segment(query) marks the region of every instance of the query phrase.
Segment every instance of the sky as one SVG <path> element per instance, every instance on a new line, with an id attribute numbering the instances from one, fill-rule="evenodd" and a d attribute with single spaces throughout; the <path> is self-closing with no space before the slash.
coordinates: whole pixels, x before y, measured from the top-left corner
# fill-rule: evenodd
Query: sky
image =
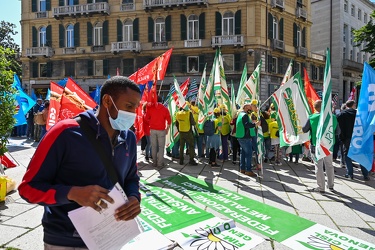
<path id="1" fill-rule="evenodd" d="M 19 33 L 13 37 L 16 44 L 18 44 L 21 48 L 21 27 L 20 23 L 21 17 L 21 1 L 19 0 L 0 0 L 0 21 L 4 21 L 12 23 L 16 25 L 16 31 Z"/>

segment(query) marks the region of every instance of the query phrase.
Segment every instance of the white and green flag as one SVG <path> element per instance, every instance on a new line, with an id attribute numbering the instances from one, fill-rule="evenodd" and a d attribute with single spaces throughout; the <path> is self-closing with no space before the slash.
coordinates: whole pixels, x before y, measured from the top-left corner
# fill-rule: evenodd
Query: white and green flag
<path id="1" fill-rule="evenodd" d="M 276 108 L 278 116 L 278 120 L 280 131 L 280 146 L 291 146 L 303 143 L 309 140 L 309 133 L 302 133 L 302 128 L 308 120 L 309 116 L 308 109 L 308 105 L 305 93 L 304 92 L 300 74 L 299 72 L 283 85 L 272 95 L 274 104 Z"/>
<path id="2" fill-rule="evenodd" d="M 176 78 L 174 76 L 174 83 L 175 89 L 177 96 L 177 103 L 178 107 L 183 108 L 181 109 L 185 109 L 188 108 L 185 98 L 182 92 L 181 91 L 179 84 Z"/>
<path id="3" fill-rule="evenodd" d="M 202 74 L 202 75 L 199 87 L 197 99 L 198 99 L 197 101 L 199 113 L 198 114 L 198 127 L 201 129 L 203 129 L 203 125 L 205 118 L 204 114 L 205 112 L 205 104 L 204 99 L 206 87 L 206 68 L 207 64 L 206 63 Z"/>
<path id="4" fill-rule="evenodd" d="M 236 99 L 236 103 L 240 105 L 242 107 L 244 103 L 246 97 L 246 93 L 244 91 L 244 87 L 247 80 L 247 66 L 245 62 L 244 68 L 242 73 L 238 90 Z"/>
<path id="5" fill-rule="evenodd" d="M 260 76 L 260 72 L 262 65 L 262 60 L 260 60 L 260 61 L 256 68 L 245 84 L 244 88 L 243 89 L 249 99 L 259 99 L 259 86 Z"/>
<path id="6" fill-rule="evenodd" d="M 220 88 L 221 99 L 222 103 L 227 107 L 229 114 L 231 114 L 231 101 L 229 97 L 229 92 L 228 90 L 226 78 L 224 70 L 223 60 L 222 56 L 221 51 L 219 51 L 218 60 L 219 68 L 219 72 L 215 72 L 216 75 L 219 75 L 220 79 L 220 83 L 221 89 Z"/>
<path id="7" fill-rule="evenodd" d="M 215 102 L 214 87 L 215 67 L 217 59 L 217 57 L 215 57 L 213 64 L 207 83 L 204 96 L 204 100 L 205 106 L 203 114 L 206 117 L 210 117 L 212 114 L 213 116 L 213 111 Z"/>
<path id="8" fill-rule="evenodd" d="M 179 139 L 179 133 L 176 125 L 175 114 L 178 111 L 176 102 L 175 101 L 172 95 L 169 97 L 168 104 L 168 110 L 169 110 L 172 121 L 172 123 L 170 127 L 166 136 L 166 147 L 172 150 L 173 147 L 175 142 Z"/>
<path id="9" fill-rule="evenodd" d="M 327 47 L 326 59 L 326 63 L 325 68 L 323 85 L 322 100 L 321 109 L 317 131 L 316 138 L 316 145 L 315 156 L 317 160 L 321 159 L 333 153 L 334 139 L 335 136 L 334 131 L 334 126 L 332 110 L 332 102 L 331 79 L 330 51 Z"/>
<path id="10" fill-rule="evenodd" d="M 231 113 L 230 113 L 232 118 L 234 117 L 237 112 L 236 99 L 234 87 L 232 82 L 231 84 Z"/>
<path id="11" fill-rule="evenodd" d="M 285 84 L 291 77 L 292 75 L 292 71 L 293 59 L 291 59 L 285 74 L 281 83 L 281 85 Z"/>

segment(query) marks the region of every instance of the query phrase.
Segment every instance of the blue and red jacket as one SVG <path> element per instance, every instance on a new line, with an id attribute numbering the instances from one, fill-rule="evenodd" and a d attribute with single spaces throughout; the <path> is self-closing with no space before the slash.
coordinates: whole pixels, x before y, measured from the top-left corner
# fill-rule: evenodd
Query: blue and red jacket
<path id="1" fill-rule="evenodd" d="M 67 194 L 73 186 L 98 185 L 109 190 L 114 186 L 100 157 L 89 140 L 85 137 L 78 123 L 73 119 L 67 119 L 59 122 L 48 131 L 41 141 L 32 158 L 18 190 L 22 198 L 31 203 L 35 203 L 44 206 L 44 214 L 42 220 L 42 224 L 44 228 L 44 243 L 61 246 L 79 247 L 86 246 L 67 215 L 69 211 L 81 207 L 77 203 L 67 199 Z M 111 158 L 119 178 L 119 182 L 127 196 L 136 196 L 140 202 L 139 183 L 139 178 L 137 170 L 136 139 L 132 131 L 121 131 L 118 137 L 118 142 L 113 148 L 109 137 L 106 131 L 100 124 L 92 111 L 88 111 L 80 114 L 81 119 L 87 119 L 89 126 L 96 131 L 97 138 L 102 144 L 106 154 Z"/>

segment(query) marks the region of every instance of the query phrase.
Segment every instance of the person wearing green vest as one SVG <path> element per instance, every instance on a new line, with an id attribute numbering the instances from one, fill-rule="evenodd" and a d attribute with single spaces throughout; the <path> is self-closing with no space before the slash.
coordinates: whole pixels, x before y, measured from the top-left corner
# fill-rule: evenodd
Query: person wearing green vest
<path id="1" fill-rule="evenodd" d="M 334 192 L 334 175 L 333 158 L 331 154 L 321 159 L 316 160 L 315 155 L 315 150 L 317 138 L 316 137 L 320 115 L 322 100 L 318 100 L 314 102 L 315 113 L 309 116 L 309 120 L 307 121 L 305 125 L 302 129 L 303 132 L 306 133 L 310 131 L 310 149 L 312 157 L 314 160 L 316 178 L 318 187 L 308 190 L 314 192 L 318 192 L 324 195 L 325 191 L 325 178 L 323 165 L 324 163 L 325 170 L 327 177 L 327 186 L 330 191 Z M 336 134 L 339 130 L 337 124 L 336 116 L 333 116 L 333 127 Z"/>
<path id="2" fill-rule="evenodd" d="M 251 112 L 251 103 L 245 103 L 243 106 L 243 111 L 239 113 L 236 123 L 236 136 L 241 147 L 240 156 L 240 172 L 248 176 L 257 177 L 257 175 L 252 170 L 252 152 L 253 154 L 252 145 L 252 139 L 255 135 L 255 125 L 259 125 L 260 121 L 256 123 L 250 119 L 249 115 Z"/>

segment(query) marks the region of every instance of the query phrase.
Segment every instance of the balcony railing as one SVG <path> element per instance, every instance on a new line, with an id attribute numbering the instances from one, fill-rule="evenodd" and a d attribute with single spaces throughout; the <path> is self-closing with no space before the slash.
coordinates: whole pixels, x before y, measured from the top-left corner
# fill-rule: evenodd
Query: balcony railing
<path id="1" fill-rule="evenodd" d="M 276 39 L 275 39 L 273 40 L 272 41 L 272 47 L 273 49 L 277 49 L 283 51 L 284 51 L 284 41 Z"/>
<path id="2" fill-rule="evenodd" d="M 219 3 L 234 2 L 238 2 L 238 0 L 219 0 Z"/>
<path id="3" fill-rule="evenodd" d="M 54 53 L 52 47 L 33 47 L 31 48 L 27 48 L 26 51 L 26 56 L 29 57 L 36 57 L 38 56 L 51 57 L 53 54 Z"/>
<path id="4" fill-rule="evenodd" d="M 76 50 L 73 46 L 72 48 L 64 48 L 63 50 L 63 54 L 76 54 Z"/>
<path id="5" fill-rule="evenodd" d="M 297 18 L 300 18 L 307 19 L 307 11 L 304 9 L 300 7 L 299 6 L 296 10 L 296 14 Z"/>
<path id="6" fill-rule="evenodd" d="M 307 48 L 299 46 L 300 47 L 297 47 L 296 51 L 299 56 L 302 56 L 307 57 L 308 53 L 308 52 Z"/>
<path id="7" fill-rule="evenodd" d="M 205 4 L 209 1 L 207 0 L 143 0 L 143 5 L 145 10 L 146 9 L 156 7 L 164 7 L 162 8 L 177 6 L 196 5 Z"/>
<path id="8" fill-rule="evenodd" d="M 114 52 L 127 51 L 140 52 L 141 50 L 141 45 L 139 41 L 127 41 L 125 42 L 113 42 L 111 45 L 111 52 L 114 53 Z"/>
<path id="9" fill-rule="evenodd" d="M 53 14 L 55 18 L 57 18 L 61 16 L 82 15 L 86 15 L 94 13 L 97 13 L 110 14 L 110 7 L 108 3 L 106 2 L 100 2 L 98 3 L 93 3 L 80 5 L 64 6 L 53 8 Z"/>
<path id="10" fill-rule="evenodd" d="M 188 48 L 189 47 L 201 47 L 201 41 L 202 43 L 201 39 L 194 39 L 190 40 L 185 40 L 184 43 L 184 47 Z"/>
<path id="11" fill-rule="evenodd" d="M 105 46 L 103 45 L 99 45 L 97 46 L 92 46 L 91 49 L 92 52 L 105 52 Z"/>
<path id="12" fill-rule="evenodd" d="M 244 44 L 244 36 L 242 35 L 227 35 L 223 36 L 213 36 L 212 39 L 212 47 L 227 45 L 239 46 L 243 46 Z"/>
<path id="13" fill-rule="evenodd" d="M 48 12 L 46 11 L 42 11 L 40 12 L 36 12 L 35 15 L 36 19 L 43 18 L 48 18 Z"/>
<path id="14" fill-rule="evenodd" d="M 123 3 L 125 4 L 121 4 L 121 11 L 131 11 L 135 10 L 135 4 L 133 3 Z"/>
<path id="15" fill-rule="evenodd" d="M 362 72 L 363 70 L 363 64 L 361 63 L 356 62 L 352 60 L 346 59 L 344 59 L 342 64 L 344 69 L 349 69 L 356 70 Z"/>
<path id="16" fill-rule="evenodd" d="M 271 2 L 271 6 L 274 7 L 275 7 L 279 8 L 283 10 L 284 8 L 284 0 L 272 0 Z"/>
<path id="17" fill-rule="evenodd" d="M 164 49 L 168 47 L 168 42 L 164 41 L 162 42 L 153 42 L 152 44 L 152 48 L 157 49 Z"/>

